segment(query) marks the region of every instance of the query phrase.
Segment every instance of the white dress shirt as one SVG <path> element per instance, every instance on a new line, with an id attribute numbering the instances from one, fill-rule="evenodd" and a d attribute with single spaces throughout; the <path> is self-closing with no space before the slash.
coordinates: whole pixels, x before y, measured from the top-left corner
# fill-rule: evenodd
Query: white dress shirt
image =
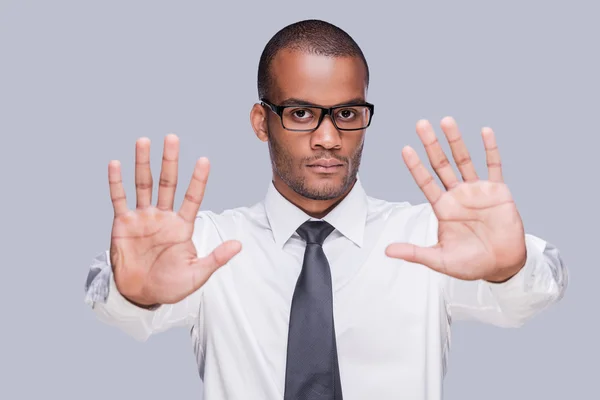
<path id="1" fill-rule="evenodd" d="M 480 281 L 461 281 L 435 272 L 425 266 L 387 257 L 384 252 L 389 243 L 406 241 L 421 245 L 434 245 L 437 241 L 437 220 L 429 203 L 414 205 L 404 202 L 389 202 L 367 197 L 359 180 L 346 198 L 323 219 L 336 228 L 322 245 L 330 264 L 333 284 L 334 320 L 344 400 L 392 399 L 441 400 L 449 348 L 451 322 L 460 319 L 473 319 L 503 327 L 518 327 L 535 314 L 561 298 L 567 285 L 567 271 L 554 247 L 537 237 L 526 234 L 527 261 L 524 268 L 506 283 L 496 284 Z M 153 312 L 136 307 L 119 294 L 113 279 L 107 251 L 102 253 L 91 267 L 86 284 L 86 300 L 101 320 L 118 327 L 139 340 L 145 340 L 151 335 L 176 326 L 189 328 L 200 375 L 204 381 L 204 400 L 274 400 L 283 398 L 288 327 L 292 295 L 301 269 L 305 245 L 295 230 L 310 217 L 283 197 L 271 183 L 264 200 L 254 206 L 237 208 L 219 214 L 200 210 L 196 219 L 193 240 L 200 257 L 206 255 L 225 240 L 236 239 L 242 243 L 242 250 L 228 264 L 217 270 L 202 288 L 175 305 L 163 305 Z"/>

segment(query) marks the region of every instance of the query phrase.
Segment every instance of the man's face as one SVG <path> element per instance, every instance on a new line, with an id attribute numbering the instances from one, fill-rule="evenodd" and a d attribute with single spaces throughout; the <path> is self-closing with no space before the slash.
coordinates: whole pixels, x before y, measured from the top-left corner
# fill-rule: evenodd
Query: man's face
<path id="1" fill-rule="evenodd" d="M 344 195 L 353 185 L 358 171 L 362 153 L 365 130 L 353 131 L 341 131 L 336 128 L 329 116 L 325 116 L 319 128 L 312 132 L 294 132 L 283 128 L 280 117 L 268 109 L 267 114 L 268 140 L 275 181 L 280 180 L 297 193 L 306 198 L 317 200 L 325 200 L 334 199 Z M 343 104 L 365 102 L 367 89 L 366 84 L 366 69 L 359 57 L 329 57 L 310 54 L 298 51 L 284 50 L 277 54 L 272 63 L 271 75 L 274 80 L 273 89 L 268 100 L 277 105 L 294 105 L 300 101 L 324 107 L 330 107 Z M 307 114 L 301 110 L 295 115 L 300 118 Z M 327 167 L 319 166 L 324 164 L 329 165 L 333 162 L 337 165 Z"/>

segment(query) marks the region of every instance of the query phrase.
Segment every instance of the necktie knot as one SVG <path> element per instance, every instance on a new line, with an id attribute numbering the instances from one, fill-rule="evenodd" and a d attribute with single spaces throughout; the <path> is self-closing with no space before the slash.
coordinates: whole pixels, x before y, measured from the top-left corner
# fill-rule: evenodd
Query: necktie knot
<path id="1" fill-rule="evenodd" d="M 325 239 L 332 233 L 335 228 L 327 222 L 323 221 L 305 221 L 297 230 L 297 232 L 304 241 L 308 244 L 315 244 L 322 245 Z"/>

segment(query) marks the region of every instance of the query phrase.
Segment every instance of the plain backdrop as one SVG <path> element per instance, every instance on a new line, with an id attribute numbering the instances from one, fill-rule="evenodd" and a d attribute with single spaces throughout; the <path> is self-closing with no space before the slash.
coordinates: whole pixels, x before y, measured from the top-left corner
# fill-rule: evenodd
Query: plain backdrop
<path id="1" fill-rule="evenodd" d="M 152 171 L 158 176 L 164 135 L 174 131 L 181 139 L 180 185 L 175 202 L 178 208 L 197 157 L 208 156 L 213 165 L 203 208 L 218 211 L 261 201 L 271 178 L 267 146 L 256 138 L 249 124 L 249 111 L 256 99 L 256 73 L 260 53 L 269 38 L 285 25 L 306 18 L 326 19 L 349 32 L 363 49 L 371 68 L 370 100 L 377 108 L 367 137 L 360 177 L 369 195 L 393 201 L 426 201 L 401 160 L 401 147 L 411 144 L 424 157 L 414 126 L 420 117 L 431 120 L 440 135 L 439 120 L 447 114 L 456 117 L 480 174 L 486 176 L 480 127 L 491 126 L 496 132 L 504 167 L 504 176 L 516 200 L 527 231 L 556 244 L 570 270 L 570 284 L 564 300 L 519 329 L 502 329 L 475 323 L 454 324 L 449 370 L 445 386 L 446 400 L 596 398 L 600 328 L 598 320 L 598 188 L 599 42 L 598 7 L 594 2 L 512 2 L 256 1 L 252 2 L 150 1 L 0 1 L 1 260 L 0 399 L 201 399 L 201 386 L 187 330 L 171 330 L 140 344 L 113 327 L 100 323 L 83 301 L 85 277 L 92 258 L 108 247 L 112 220 L 106 169 L 111 158 L 121 160 L 130 207 L 134 205 L 134 146 L 136 138 L 147 135 L 152 141 Z"/>

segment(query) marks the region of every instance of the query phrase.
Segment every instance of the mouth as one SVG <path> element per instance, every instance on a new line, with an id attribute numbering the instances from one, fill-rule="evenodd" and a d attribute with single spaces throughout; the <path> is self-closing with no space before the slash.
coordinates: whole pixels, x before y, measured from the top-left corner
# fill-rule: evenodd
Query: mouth
<path id="1" fill-rule="evenodd" d="M 326 173 L 331 173 L 336 172 L 344 166 L 343 162 L 333 159 L 326 160 L 321 160 L 311 164 L 307 165 L 308 168 L 315 172 Z"/>

